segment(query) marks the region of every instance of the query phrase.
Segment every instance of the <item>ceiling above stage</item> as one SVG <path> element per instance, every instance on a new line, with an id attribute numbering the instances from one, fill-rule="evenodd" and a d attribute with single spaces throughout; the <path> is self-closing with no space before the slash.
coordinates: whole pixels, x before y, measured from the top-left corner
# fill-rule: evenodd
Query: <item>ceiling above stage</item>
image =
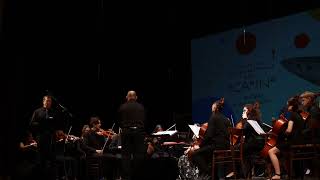
<path id="1" fill-rule="evenodd" d="M 316 1 L 290 0 L 228 0 L 220 1 L 200 2 L 196 1 L 190 2 L 164 2 L 160 3 L 132 2 L 123 3 L 111 2 L 104 0 L 62 1 L 34 1 L 12 0 L 7 4 L 11 5 L 11 15 L 18 15 L 21 25 L 19 28 L 32 27 L 24 30 L 37 35 L 40 33 L 53 34 L 52 40 L 72 38 L 72 42 L 81 40 L 94 39 L 96 45 L 100 39 L 103 43 L 104 38 L 114 40 L 113 38 L 126 38 L 130 37 L 134 41 L 140 38 L 146 41 L 150 40 L 150 37 L 159 37 L 155 40 L 171 39 L 176 38 L 180 40 L 200 37 L 211 33 L 215 33 L 256 23 L 320 7 Z"/>
<path id="2" fill-rule="evenodd" d="M 239 28 L 256 23 L 273 19 L 313 9 L 320 7 L 318 3 L 311 3 L 314 1 L 290 0 L 257 0 L 243 0 L 237 1 L 227 0 L 225 1 L 211 1 L 212 4 L 207 3 L 198 3 L 188 4 L 187 8 L 180 6 L 172 10 L 173 19 L 170 20 L 173 21 L 181 28 L 181 31 L 185 31 L 190 38 L 195 38 L 207 35 L 208 34 L 222 32 L 234 28 Z"/>

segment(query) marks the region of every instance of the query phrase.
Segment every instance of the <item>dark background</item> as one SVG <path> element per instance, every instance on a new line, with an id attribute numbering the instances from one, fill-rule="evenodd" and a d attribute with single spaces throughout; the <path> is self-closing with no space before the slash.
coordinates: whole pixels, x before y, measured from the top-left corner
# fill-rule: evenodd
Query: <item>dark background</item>
<path id="1" fill-rule="evenodd" d="M 72 114 L 72 118 L 67 116 L 66 121 L 74 127 L 72 133 L 78 135 L 83 124 L 87 123 L 89 116 L 94 115 L 99 115 L 103 122 L 103 128 L 110 128 L 116 120 L 116 112 L 120 104 L 124 102 L 127 90 L 133 89 L 137 91 L 139 100 L 147 108 L 147 131 L 151 131 L 156 124 L 162 124 L 165 129 L 176 123 L 179 131 L 187 131 L 187 123 L 192 123 L 191 114 L 191 51 L 190 47 L 191 39 L 203 37 L 209 34 L 221 32 L 233 28 L 240 27 L 314 8 L 319 4 L 299 0 L 283 1 L 228 1 L 208 3 L 171 3 L 122 2 L 116 3 L 104 0 L 48 0 L 38 1 L 10 0 L 3 3 L 3 15 L 1 41 L 1 59 L 0 64 L 1 90 L 2 128 L 0 146 L 3 152 L 0 158 L 2 175 L 10 173 L 10 167 L 14 165 L 15 150 L 19 134 L 26 129 L 34 109 L 41 106 L 42 98 L 48 91 Z"/>

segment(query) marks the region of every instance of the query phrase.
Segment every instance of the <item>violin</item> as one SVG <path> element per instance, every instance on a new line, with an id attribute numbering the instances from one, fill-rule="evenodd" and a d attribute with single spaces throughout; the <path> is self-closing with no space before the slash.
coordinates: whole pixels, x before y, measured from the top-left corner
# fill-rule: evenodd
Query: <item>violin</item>
<path id="1" fill-rule="evenodd" d="M 33 139 L 33 137 L 31 133 L 28 133 L 24 140 L 19 143 L 20 150 L 25 151 L 37 151 L 37 141 Z"/>
<path id="2" fill-rule="evenodd" d="M 78 137 L 73 135 L 69 135 L 65 134 L 62 130 L 57 130 L 56 133 L 56 137 L 55 135 L 56 139 L 56 142 L 60 142 L 63 141 L 67 142 L 71 141 L 72 142 L 76 142 L 74 141 L 81 139 Z"/>
<path id="3" fill-rule="evenodd" d="M 27 145 L 34 146 L 36 147 L 37 146 L 37 142 L 36 141 L 32 139 L 33 140 L 29 140 L 27 143 Z"/>
<path id="4" fill-rule="evenodd" d="M 104 137 L 105 138 L 105 142 L 102 150 L 102 152 L 108 143 L 109 145 L 107 146 L 110 146 L 112 139 L 113 136 L 116 135 L 117 135 L 112 129 L 106 130 L 104 130 L 100 128 L 96 133 L 97 134 Z"/>
<path id="5" fill-rule="evenodd" d="M 104 137 L 110 139 L 113 135 L 117 135 L 116 134 L 113 130 L 109 129 L 110 130 L 104 130 L 100 128 L 99 131 L 95 132 L 99 135 L 104 136 Z"/>

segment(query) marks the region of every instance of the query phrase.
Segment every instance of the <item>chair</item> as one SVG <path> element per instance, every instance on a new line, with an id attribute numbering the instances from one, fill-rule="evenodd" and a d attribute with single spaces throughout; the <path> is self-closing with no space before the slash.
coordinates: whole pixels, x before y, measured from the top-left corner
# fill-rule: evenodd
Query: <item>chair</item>
<path id="1" fill-rule="evenodd" d="M 244 137 L 243 134 L 243 129 L 229 128 L 228 127 L 228 131 L 230 135 L 230 142 L 232 142 L 232 139 L 234 136 L 235 135 L 239 137 L 239 144 L 236 144 L 230 143 L 230 148 L 225 150 L 214 150 L 213 152 L 212 165 L 212 180 L 214 180 L 215 176 L 215 165 L 220 164 L 232 164 L 232 169 L 235 174 L 234 178 L 238 177 L 237 176 L 236 172 L 236 162 L 240 162 L 241 167 L 242 169 L 244 168 L 243 163 L 243 152 L 242 154 L 243 148 Z"/>
<path id="2" fill-rule="evenodd" d="M 253 166 L 249 166 L 249 167 L 245 173 L 246 173 L 245 176 L 247 179 L 252 179 L 254 175 L 255 176 L 260 176 L 262 175 L 264 178 L 267 174 L 267 176 L 271 176 L 271 163 L 269 160 L 269 158 L 265 158 L 265 157 L 261 155 L 262 148 L 260 151 L 256 152 L 248 152 L 251 154 L 247 157 L 247 160 L 250 159 L 251 163 L 249 163 Z M 257 170 L 255 169 L 260 165 L 265 167 L 260 167 L 265 172 L 260 172 L 264 174 L 257 174 L 256 175 Z M 263 134 L 259 136 L 262 136 L 264 140 L 264 146 L 267 142 L 268 138 L 268 134 Z M 245 154 L 248 155 L 248 153 Z"/>
<path id="3" fill-rule="evenodd" d="M 319 159 L 320 157 L 319 149 L 320 145 L 318 142 L 319 141 L 317 138 L 317 131 L 319 131 L 320 129 L 320 124 L 318 123 L 316 123 L 311 126 L 311 141 L 310 143 L 295 145 L 291 145 L 288 153 L 286 154 L 288 155 L 287 160 L 287 168 L 289 179 L 292 179 L 293 171 L 293 162 L 295 161 L 299 161 L 310 160 Z"/>
<path id="4" fill-rule="evenodd" d="M 97 179 L 97 180 L 101 178 L 102 176 L 102 163 L 100 158 L 93 156 L 87 156 L 85 161 L 86 165 L 86 177 L 90 179 Z"/>

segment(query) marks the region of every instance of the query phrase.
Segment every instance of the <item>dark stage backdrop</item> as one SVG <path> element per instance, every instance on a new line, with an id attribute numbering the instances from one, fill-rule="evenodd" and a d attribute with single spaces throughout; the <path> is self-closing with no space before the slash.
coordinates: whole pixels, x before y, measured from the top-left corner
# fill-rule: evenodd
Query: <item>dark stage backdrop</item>
<path id="1" fill-rule="evenodd" d="M 126 92 L 132 88 L 138 92 L 138 101 L 145 105 L 147 112 L 146 131 L 151 132 L 156 124 L 161 124 L 165 129 L 176 123 L 178 131 L 187 131 L 191 118 L 191 75 L 189 51 L 189 42 L 163 18 L 167 16 L 158 8 L 142 9 L 120 6 L 101 5 L 101 1 L 53 2 L 48 1 L 30 2 L 14 0 L 8 2 L 6 6 L 1 44 L 3 47 L 1 51 L 1 98 L 2 122 L 1 141 L 0 174 L 10 174 L 14 165 L 19 135 L 26 130 L 34 109 L 40 107 L 42 102 L 42 96 L 50 92 L 58 101 L 62 105 L 68 109 L 64 120 L 72 129 L 71 134 L 79 135 L 81 127 L 88 122 L 89 116 L 94 115 L 100 116 L 103 122 L 102 128 L 111 128 L 112 124 L 117 121 L 117 110 L 120 104 L 125 101 Z"/>

